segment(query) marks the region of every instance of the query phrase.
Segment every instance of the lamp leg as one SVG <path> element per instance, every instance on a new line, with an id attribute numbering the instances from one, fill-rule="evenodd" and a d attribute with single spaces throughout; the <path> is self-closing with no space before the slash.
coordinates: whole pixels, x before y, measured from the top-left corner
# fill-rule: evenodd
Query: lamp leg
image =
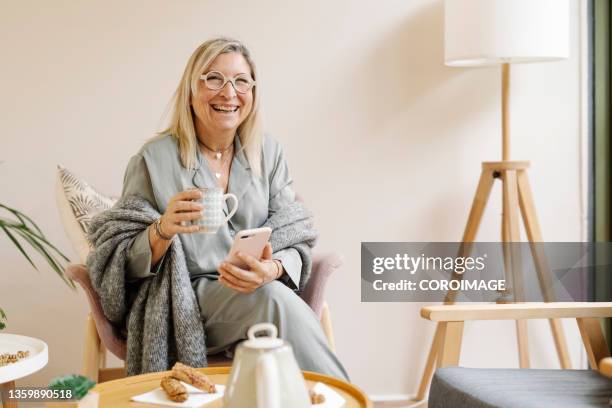
<path id="1" fill-rule="evenodd" d="M 464 232 L 461 245 L 458 256 L 462 257 L 467 256 L 471 253 L 471 244 L 475 239 L 492 189 L 495 177 L 492 170 L 483 168 L 475 195 L 473 201 Z M 450 304 L 454 303 L 457 291 L 449 291 L 445 298 L 444 304 Z"/>
<path id="2" fill-rule="evenodd" d="M 489 169 L 483 169 L 468 218 L 464 232 L 462 242 L 472 242 L 475 240 L 477 232 L 493 186 L 494 180 L 494 172 Z"/>
<path id="3" fill-rule="evenodd" d="M 519 216 L 519 207 L 518 188 L 516 170 L 512 169 L 507 169 L 502 172 L 503 192 L 503 202 L 504 214 L 503 212 L 504 235 L 503 240 L 507 249 L 503 255 L 510 254 L 510 259 L 507 263 L 510 267 L 508 274 L 512 276 L 513 282 L 513 290 L 515 302 L 524 302 L 524 286 L 522 268 L 521 255 L 519 245 L 514 243 L 520 243 Z M 519 366 L 522 368 L 529 368 L 528 328 L 526 320 L 517 320 L 516 325 L 517 343 L 519 355 Z"/>
<path id="4" fill-rule="evenodd" d="M 537 244 L 543 242 L 542 236 L 535 209 L 533 198 L 526 171 L 520 169 L 517 174 L 517 178 L 520 202 L 520 206 L 523 217 L 525 229 L 529 240 L 532 254 L 545 302 L 550 302 L 554 301 L 554 296 L 552 290 L 552 283 L 551 274 L 546 255 L 542 252 L 542 246 Z M 571 362 L 562 324 L 561 319 L 549 319 L 549 322 L 553 336 L 560 364 L 563 369 L 571 369 Z"/>
<path id="5" fill-rule="evenodd" d="M 545 283 L 550 281 L 550 271 L 546 256 L 539 251 L 537 243 L 542 241 L 539 227 L 525 169 L 529 166 L 529 162 L 483 162 L 483 168 L 463 236 L 463 244 L 460 250 L 460 256 L 468 256 L 471 249 L 471 244 L 475 239 L 496 175 L 502 175 L 504 210 L 502 220 L 502 242 L 520 242 L 519 217 L 522 215 L 537 271 L 546 299 L 553 296 L 544 288 L 552 288 Z M 425 400 L 428 387 L 439 357 L 444 330 L 437 324 L 415 401 Z M 508 275 L 512 280 L 514 292 L 518 294 L 516 301 L 524 301 L 523 281 L 521 271 L 521 255 L 511 244 L 508 249 L 504 248 L 504 261 Z M 566 342 L 560 319 L 549 319 L 550 324 L 562 368 L 571 368 Z M 529 367 L 527 324 L 525 320 L 518 320 L 516 324 L 520 363 L 522 367 Z M 457 293 L 450 290 L 443 303 L 453 304 Z"/>
<path id="6" fill-rule="evenodd" d="M 460 251 L 465 252 L 469 251 L 470 244 L 475 238 L 494 183 L 494 171 L 483 168 L 464 232 L 463 239 L 463 244 Z M 442 338 L 444 334 L 439 323 L 437 323 L 436 328 L 427 359 L 419 387 L 415 399 L 418 401 L 425 399 L 428 387 L 435 368 L 438 355 L 441 346 Z M 451 291 L 446 295 L 445 304 L 453 304 L 456 296 L 456 291 Z"/>

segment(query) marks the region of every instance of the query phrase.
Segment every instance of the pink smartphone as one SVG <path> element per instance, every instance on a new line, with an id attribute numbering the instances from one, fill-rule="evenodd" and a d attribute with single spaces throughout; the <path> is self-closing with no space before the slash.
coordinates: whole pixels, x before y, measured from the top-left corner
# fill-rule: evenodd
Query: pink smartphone
<path id="1" fill-rule="evenodd" d="M 271 234 L 272 230 L 268 227 L 251 229 L 239 231 L 235 236 L 232 246 L 226 260 L 228 262 L 243 269 L 248 269 L 248 265 L 241 260 L 236 254 L 238 252 L 246 253 L 258 259 L 260 259 Z"/>

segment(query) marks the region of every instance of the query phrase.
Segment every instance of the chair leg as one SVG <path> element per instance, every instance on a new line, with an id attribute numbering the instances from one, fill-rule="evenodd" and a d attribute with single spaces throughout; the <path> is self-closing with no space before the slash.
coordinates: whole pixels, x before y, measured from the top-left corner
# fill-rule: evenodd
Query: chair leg
<path id="1" fill-rule="evenodd" d="M 577 323 L 587 354 L 591 368 L 595 370 L 599 369 L 599 364 L 602 359 L 610 356 L 605 338 L 602 331 L 601 324 L 598 318 L 577 318 Z"/>
<path id="2" fill-rule="evenodd" d="M 448 322 L 440 322 L 442 342 L 437 358 L 438 358 L 437 365 L 439 367 L 455 366 L 459 365 L 464 321 L 452 321 Z"/>
<path id="3" fill-rule="evenodd" d="M 439 321 L 436 325 L 436 329 L 430 348 L 421 380 L 415 399 L 417 401 L 423 401 L 426 397 L 428 388 L 437 364 L 438 354 L 442 343 L 446 328 Z"/>
<path id="4" fill-rule="evenodd" d="M 99 349 L 100 361 L 100 369 L 108 368 L 107 367 L 107 350 L 104 344 L 100 341 Z"/>
<path id="5" fill-rule="evenodd" d="M 325 301 L 323 304 L 321 318 L 321 324 L 324 332 L 328 340 L 331 350 L 335 352 L 335 344 L 332 325 L 330 313 L 328 304 Z"/>
<path id="6" fill-rule="evenodd" d="M 126 377 L 126 372 L 125 367 L 113 367 L 111 368 L 101 368 L 99 372 L 99 378 L 98 383 L 102 383 L 108 381 L 124 378 Z"/>
<path id="7" fill-rule="evenodd" d="M 97 383 L 98 381 L 101 356 L 100 348 L 101 344 L 91 312 L 87 318 L 85 329 L 85 341 L 83 363 L 83 375 L 91 379 Z"/>

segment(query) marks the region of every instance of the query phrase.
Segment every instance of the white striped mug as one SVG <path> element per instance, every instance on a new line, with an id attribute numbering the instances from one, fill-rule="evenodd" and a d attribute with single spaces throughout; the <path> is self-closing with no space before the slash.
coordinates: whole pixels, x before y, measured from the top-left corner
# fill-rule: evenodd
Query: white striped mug
<path id="1" fill-rule="evenodd" d="M 219 228 L 229 220 L 235 213 L 238 207 L 238 199 L 233 193 L 223 194 L 223 189 L 218 187 L 212 188 L 199 188 L 203 197 L 196 201 L 203 205 L 202 218 L 193 221 L 193 225 L 198 225 L 200 228 L 198 232 L 212 234 L 217 232 Z M 223 209 L 224 203 L 229 197 L 235 201 L 232 209 L 226 217 L 224 214 Z"/>

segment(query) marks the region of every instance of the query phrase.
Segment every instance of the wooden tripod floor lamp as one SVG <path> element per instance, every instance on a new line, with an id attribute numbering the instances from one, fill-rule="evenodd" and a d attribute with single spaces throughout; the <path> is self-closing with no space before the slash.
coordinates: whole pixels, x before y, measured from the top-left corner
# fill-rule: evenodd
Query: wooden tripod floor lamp
<path id="1" fill-rule="evenodd" d="M 474 242 L 495 179 L 501 180 L 503 204 L 501 232 L 501 242 L 521 242 L 519 225 L 521 214 L 529 243 L 543 241 L 527 176 L 528 161 L 510 161 L 509 109 L 510 97 L 510 64 L 552 61 L 569 58 L 569 2 L 565 0 L 445 0 L 445 63 L 450 66 L 463 67 L 501 66 L 502 150 L 502 161 L 483 162 L 481 175 L 461 242 Z M 442 332 L 439 324 L 436 329 L 419 388 L 415 400 L 424 400 L 436 363 Z M 549 319 L 561 367 L 570 369 L 570 361 L 561 322 L 557 319 Z M 516 326 L 520 368 L 529 368 L 529 361 L 526 320 L 517 320 Z M 544 284 L 549 277 L 549 269 L 546 258 L 533 249 L 537 246 L 532 245 L 532 253 L 540 282 Z M 506 271 L 513 269 L 512 253 L 504 254 Z M 520 274 L 513 273 L 514 285 L 520 285 Z M 453 296 L 446 298 L 446 304 L 452 304 L 454 300 Z M 547 297 L 545 292 L 545 302 L 554 300 Z"/>

